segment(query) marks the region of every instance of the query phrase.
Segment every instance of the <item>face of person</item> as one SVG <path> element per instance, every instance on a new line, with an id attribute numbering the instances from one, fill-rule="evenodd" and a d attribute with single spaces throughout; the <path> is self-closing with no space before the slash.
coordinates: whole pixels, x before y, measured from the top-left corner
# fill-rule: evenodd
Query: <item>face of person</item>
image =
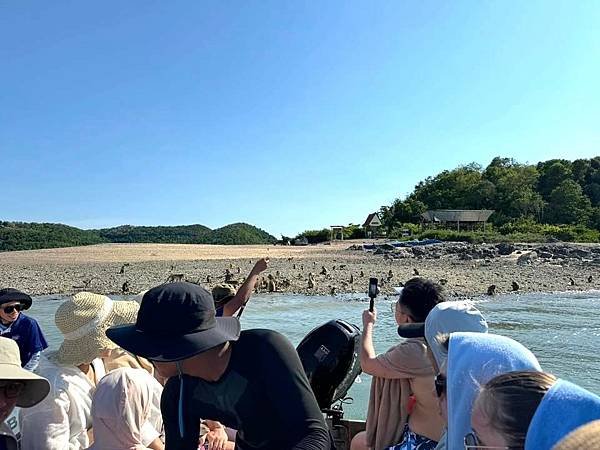
<path id="1" fill-rule="evenodd" d="M 397 324 L 400 325 L 412 322 L 412 320 L 409 315 L 401 304 L 398 300 L 395 305 L 395 319 Z"/>
<path id="2" fill-rule="evenodd" d="M 151 361 L 153 365 L 161 377 L 166 378 L 178 375 L 178 371 L 177 366 L 175 362 L 167 362 Z"/>
<path id="3" fill-rule="evenodd" d="M 4 422 L 11 413 L 15 407 L 18 399 L 24 387 L 23 383 L 11 381 L 8 382 L 4 381 L 0 381 L 0 422 Z"/>
<path id="4" fill-rule="evenodd" d="M 21 303 L 17 301 L 6 303 L 0 307 L 0 319 L 5 323 L 11 323 L 15 321 L 18 317 L 20 313 L 15 307 L 21 305 Z"/>
<path id="5" fill-rule="evenodd" d="M 504 448 L 508 447 L 508 443 L 505 437 L 495 429 L 493 428 L 489 418 L 486 413 L 483 407 L 483 402 L 485 402 L 485 393 L 479 395 L 474 404 L 471 419 L 471 424 L 473 431 L 477 438 L 479 447 L 480 446 L 499 448 Z"/>

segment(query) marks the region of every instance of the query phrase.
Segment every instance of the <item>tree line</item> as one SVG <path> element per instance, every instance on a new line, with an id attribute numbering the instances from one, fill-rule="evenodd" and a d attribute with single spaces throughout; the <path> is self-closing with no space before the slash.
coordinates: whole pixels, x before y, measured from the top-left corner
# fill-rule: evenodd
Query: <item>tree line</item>
<path id="1" fill-rule="evenodd" d="M 269 244 L 276 241 L 275 237 L 260 229 L 249 224 L 239 223 L 229 225 L 213 230 L 201 225 L 141 227 L 127 225 L 111 228 L 96 230 L 85 230 L 61 224 L 42 223 L 4 222 L 0 221 L 0 251 L 28 250 L 36 249 L 66 247 L 107 243 L 163 243 L 236 245 Z"/>
<path id="2" fill-rule="evenodd" d="M 385 227 L 390 232 L 401 223 L 418 223 L 422 212 L 432 209 L 491 209 L 495 211 L 489 219 L 495 225 L 500 226 L 521 221 L 540 224 L 561 225 L 577 225 L 600 230 L 600 156 L 589 159 L 580 159 L 573 161 L 562 159 L 553 159 L 532 165 L 520 163 L 511 158 L 497 157 L 485 168 L 475 163 L 444 171 L 417 184 L 412 192 L 404 199 L 398 198 L 389 206 L 382 207 L 379 213 Z"/>
<path id="3" fill-rule="evenodd" d="M 451 170 L 445 170 L 418 183 L 408 197 L 395 199 L 390 206 L 382 206 L 378 212 L 387 237 L 402 238 L 408 229 L 412 238 L 436 238 L 445 240 L 490 241 L 498 240 L 543 241 L 553 239 L 596 242 L 600 240 L 600 156 L 589 159 L 579 159 L 572 161 L 564 159 L 554 159 L 533 164 L 523 164 L 512 158 L 497 157 L 485 168 L 474 162 Z M 451 230 L 423 230 L 420 225 L 422 212 L 437 209 L 489 209 L 495 211 L 489 219 L 491 223 L 486 232 L 459 232 Z M 306 238 L 310 244 L 329 240 L 329 229 L 318 230 L 309 230 L 299 234 L 296 238 Z M 351 223 L 344 233 L 344 238 L 363 238 L 364 234 L 361 228 Z"/>

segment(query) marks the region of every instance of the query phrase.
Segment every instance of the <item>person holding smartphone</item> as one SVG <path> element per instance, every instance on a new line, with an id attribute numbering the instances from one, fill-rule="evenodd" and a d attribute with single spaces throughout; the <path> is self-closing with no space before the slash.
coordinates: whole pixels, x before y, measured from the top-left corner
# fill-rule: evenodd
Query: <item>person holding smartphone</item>
<path id="1" fill-rule="evenodd" d="M 30 371 L 34 371 L 37 367 L 39 363 L 41 352 L 48 347 L 48 345 L 40 327 L 36 320 L 25 315 L 22 311 L 30 308 L 32 304 L 32 298 L 27 294 L 16 289 L 8 288 L 0 289 L 0 336 L 13 339 L 19 347 L 21 363 L 23 368 Z"/>
<path id="2" fill-rule="evenodd" d="M 363 311 L 363 331 L 361 342 L 360 362 L 363 371 L 373 377 L 367 414 L 366 431 L 356 435 L 351 444 L 351 450 L 394 448 L 394 449 L 415 448 L 425 450 L 434 449 L 442 433 L 443 425 L 442 417 L 437 413 L 437 400 L 434 392 L 434 371 L 430 360 L 427 355 L 427 346 L 424 338 L 410 338 L 394 346 L 384 353 L 377 355 L 373 345 L 373 333 L 377 317 L 377 309 Z M 401 292 L 393 310 L 396 324 L 400 326 L 424 322 L 428 314 L 436 305 L 444 300 L 440 286 L 422 278 L 413 278 L 407 282 Z M 370 289 L 370 297 L 374 293 L 375 289 Z"/>

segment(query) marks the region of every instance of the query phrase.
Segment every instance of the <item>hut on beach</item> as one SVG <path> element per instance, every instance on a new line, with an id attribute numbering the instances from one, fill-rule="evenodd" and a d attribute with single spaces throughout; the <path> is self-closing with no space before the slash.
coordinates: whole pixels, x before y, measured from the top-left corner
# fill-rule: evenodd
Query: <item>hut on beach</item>
<path id="1" fill-rule="evenodd" d="M 421 219 L 424 226 L 435 227 L 456 228 L 459 232 L 462 229 L 472 230 L 481 227 L 485 230 L 485 226 L 489 218 L 495 210 L 430 210 L 421 214 Z"/>
<path id="2" fill-rule="evenodd" d="M 368 215 L 363 225 L 364 230 L 366 238 L 375 238 L 381 236 L 381 232 L 382 222 L 377 212 Z"/>

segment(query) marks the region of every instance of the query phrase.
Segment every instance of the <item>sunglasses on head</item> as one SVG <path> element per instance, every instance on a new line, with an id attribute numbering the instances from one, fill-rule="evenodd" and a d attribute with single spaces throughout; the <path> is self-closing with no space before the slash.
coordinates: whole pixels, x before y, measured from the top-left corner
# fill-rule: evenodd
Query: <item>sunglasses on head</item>
<path id="1" fill-rule="evenodd" d="M 2 309 L 5 313 L 10 314 L 14 312 L 15 310 L 19 312 L 23 310 L 24 308 L 22 304 L 15 304 L 17 305 L 12 305 L 4 307 Z"/>
<path id="2" fill-rule="evenodd" d="M 440 373 L 435 377 L 434 381 L 437 397 L 441 397 L 446 391 L 447 381 L 446 376 Z"/>
<path id="3" fill-rule="evenodd" d="M 478 437 L 474 432 L 469 432 L 471 433 L 466 434 L 464 438 L 464 446 L 466 450 L 474 449 L 472 450 L 481 449 L 499 449 L 510 450 L 511 447 L 502 446 L 504 447 L 493 446 L 488 446 L 482 445 Z"/>

